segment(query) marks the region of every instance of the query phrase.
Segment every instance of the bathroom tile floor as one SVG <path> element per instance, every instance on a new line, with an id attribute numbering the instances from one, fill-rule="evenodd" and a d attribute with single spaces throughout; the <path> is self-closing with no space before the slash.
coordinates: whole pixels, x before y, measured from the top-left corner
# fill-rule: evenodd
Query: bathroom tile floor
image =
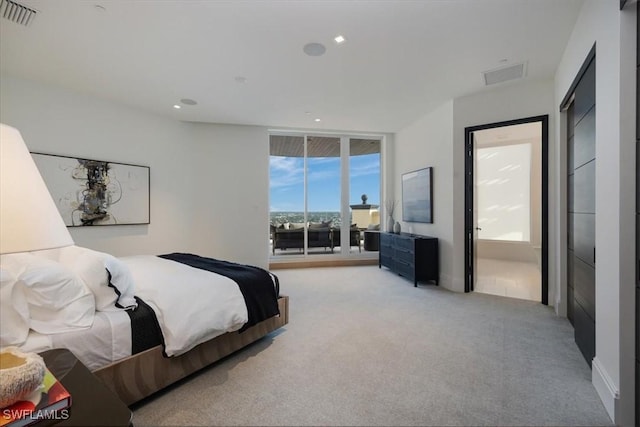
<path id="1" fill-rule="evenodd" d="M 477 292 L 508 297 L 538 301 L 541 301 L 541 275 L 539 266 L 535 263 L 530 263 L 482 258 L 477 258 L 477 278 L 474 290 Z"/>

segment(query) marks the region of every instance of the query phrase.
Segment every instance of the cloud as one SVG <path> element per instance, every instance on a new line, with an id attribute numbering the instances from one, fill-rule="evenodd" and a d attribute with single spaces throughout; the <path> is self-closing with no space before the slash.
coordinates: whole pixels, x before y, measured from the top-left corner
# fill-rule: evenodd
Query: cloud
<path id="1" fill-rule="evenodd" d="M 330 179 L 340 176 L 340 159 L 335 157 L 317 157 L 313 158 L 308 158 L 307 162 L 308 174 L 308 179 L 310 182 Z"/>
<path id="2" fill-rule="evenodd" d="M 303 182 L 304 176 L 303 162 L 301 158 L 289 157 L 282 157 L 270 156 L 270 188 L 277 188 L 288 187 L 301 184 Z"/>
<path id="3" fill-rule="evenodd" d="M 380 174 L 380 163 L 379 158 L 375 159 L 371 159 L 370 161 L 364 162 L 357 164 L 352 164 L 350 171 L 350 177 L 356 177 L 369 175 Z"/>

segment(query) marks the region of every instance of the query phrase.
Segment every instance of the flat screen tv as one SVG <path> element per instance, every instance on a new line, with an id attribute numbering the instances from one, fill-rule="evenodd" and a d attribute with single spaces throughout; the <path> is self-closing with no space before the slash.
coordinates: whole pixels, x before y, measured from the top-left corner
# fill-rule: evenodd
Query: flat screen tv
<path id="1" fill-rule="evenodd" d="M 403 221 L 408 222 L 433 223 L 432 194 L 432 168 L 429 167 L 402 174 L 402 211 Z"/>

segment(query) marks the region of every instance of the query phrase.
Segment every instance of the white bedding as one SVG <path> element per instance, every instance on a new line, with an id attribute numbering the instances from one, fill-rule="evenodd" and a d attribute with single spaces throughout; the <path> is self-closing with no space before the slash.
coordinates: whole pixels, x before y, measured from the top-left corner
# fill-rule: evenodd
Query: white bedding
<path id="1" fill-rule="evenodd" d="M 135 294 L 147 303 L 155 312 L 163 334 L 167 356 L 175 356 L 186 352 L 197 345 L 222 334 L 240 329 L 249 319 L 244 299 L 237 284 L 233 280 L 223 276 L 176 262 L 150 255 L 141 255 L 120 258 L 129 268 L 134 278 L 136 290 Z"/>
<path id="2" fill-rule="evenodd" d="M 232 279 L 207 271 L 195 268 L 173 261 L 149 255 L 118 258 L 130 270 L 136 287 L 135 294 L 144 300 L 155 312 L 165 341 L 165 351 L 168 356 L 175 356 L 186 352 L 199 344 L 222 334 L 240 329 L 248 320 L 247 307 L 239 287 Z M 54 348 L 69 348 L 89 369 L 94 370 L 130 356 L 132 350 L 130 317 L 123 309 L 111 311 L 96 311 L 92 325 L 68 332 L 52 334 L 43 334 L 30 329 L 25 341 L 18 345 L 25 351 L 42 351 Z"/>
<path id="3" fill-rule="evenodd" d="M 128 313 L 122 311 L 96 312 L 92 327 L 72 332 L 46 335 L 31 330 L 25 342 L 19 347 L 24 351 L 39 352 L 54 348 L 66 348 L 72 351 L 80 360 L 86 366 L 91 370 L 100 368 L 131 355 L 132 348 L 130 319 Z"/>

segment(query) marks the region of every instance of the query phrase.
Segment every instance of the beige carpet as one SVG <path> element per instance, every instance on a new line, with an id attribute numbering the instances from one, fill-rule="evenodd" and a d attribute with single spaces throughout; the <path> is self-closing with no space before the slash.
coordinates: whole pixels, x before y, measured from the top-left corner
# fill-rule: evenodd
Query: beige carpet
<path id="1" fill-rule="evenodd" d="M 134 407 L 134 425 L 361 425 L 407 426 L 480 425 L 612 425 L 591 383 L 591 373 L 573 340 L 573 329 L 566 319 L 556 317 L 551 309 L 535 302 L 481 294 L 457 294 L 432 285 L 414 288 L 412 283 L 383 269 L 370 266 L 289 270 L 278 270 L 282 293 L 290 296 L 290 324 L 253 345 Z"/>

